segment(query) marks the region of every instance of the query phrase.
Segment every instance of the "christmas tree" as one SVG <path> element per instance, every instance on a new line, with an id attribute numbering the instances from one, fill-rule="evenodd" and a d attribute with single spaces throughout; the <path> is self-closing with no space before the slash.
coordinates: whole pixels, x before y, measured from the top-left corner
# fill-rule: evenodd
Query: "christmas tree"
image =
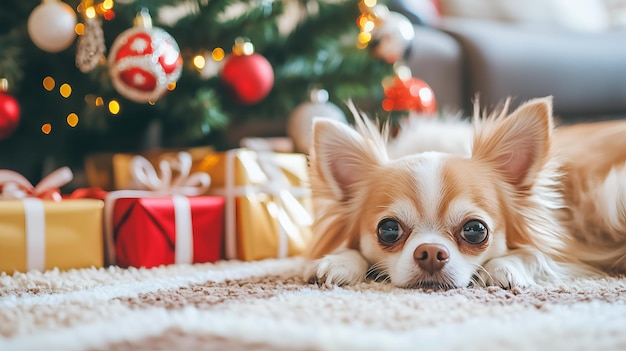
<path id="1" fill-rule="evenodd" d="M 13 168 L 36 182 L 44 172 L 60 166 L 81 167 L 85 155 L 97 152 L 139 151 L 151 146 L 178 147 L 209 145 L 224 148 L 235 146 L 228 136 L 244 126 L 276 126 L 273 130 L 258 133 L 263 134 L 282 131 L 289 115 L 299 104 L 308 100 L 312 89 L 321 88 L 328 90 L 330 101 L 344 109 L 347 99 L 370 101 L 369 107 L 379 107 L 383 96 L 382 79 L 393 74 L 392 65 L 358 46 L 359 28 L 356 23 L 362 11 L 357 0 L 192 0 L 110 1 L 4 0 L 0 5 L 0 77 L 8 81 L 8 89 L 0 103 L 14 98 L 20 106 L 20 124 L 14 132 L 0 140 L 0 168 Z M 113 84 L 110 68 L 116 59 L 109 56 L 116 39 L 132 27 L 137 18 L 149 21 L 172 37 L 180 52 L 180 77 L 169 83 L 166 92 L 157 98 L 137 99 Z M 226 77 L 225 66 L 233 56 L 233 50 L 250 50 L 250 42 L 254 47 L 255 53 L 269 62 L 272 81 L 266 96 L 258 84 L 248 91 L 234 88 L 242 78 L 236 75 L 238 71 L 268 69 L 261 64 L 241 62 Z M 68 47 L 44 48 L 48 44 L 60 46 L 45 39 L 46 34 L 61 32 L 63 12 L 36 22 L 33 29 L 29 20 L 38 8 L 51 5 L 68 5 L 78 20 L 74 30 L 81 35 L 75 41 L 73 32 Z M 159 136 L 156 141 L 146 141 L 151 131 Z M 97 53 L 98 44 L 104 44 L 104 56 Z M 43 43 L 35 43 L 37 36 L 44 37 Z M 247 44 L 234 45 L 237 40 L 245 40 Z"/>

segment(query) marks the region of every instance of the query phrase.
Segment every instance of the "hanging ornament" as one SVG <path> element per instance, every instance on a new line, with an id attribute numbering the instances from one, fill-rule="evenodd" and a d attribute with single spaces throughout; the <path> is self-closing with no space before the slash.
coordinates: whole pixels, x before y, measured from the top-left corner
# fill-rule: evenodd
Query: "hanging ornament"
<path id="1" fill-rule="evenodd" d="M 382 59 L 389 64 L 394 63 L 402 59 L 409 47 L 415 35 L 414 29 L 412 23 L 403 15 L 399 13 L 390 11 L 385 5 L 376 5 L 369 2 L 362 1 L 359 5 L 362 15 L 356 20 L 361 30 L 359 37 L 359 42 L 361 49 L 370 46 L 374 56 Z"/>
<path id="2" fill-rule="evenodd" d="M 296 107 L 287 120 L 287 134 L 293 141 L 298 152 L 304 153 L 308 153 L 311 144 L 313 121 L 314 117 L 323 117 L 328 118 L 345 123 L 347 123 L 346 117 L 341 109 L 328 101 L 328 92 L 322 89 L 316 90 L 311 91 L 311 101 L 302 103 Z"/>
<path id="3" fill-rule="evenodd" d="M 6 92 L 8 87 L 8 83 L 7 79 L 3 78 L 0 81 L 0 140 L 8 138 L 16 130 L 20 120 L 20 107 L 16 99 Z"/>
<path id="4" fill-rule="evenodd" d="M 402 59 L 410 45 L 415 35 L 413 26 L 409 20 L 402 14 L 395 12 L 388 12 L 386 16 L 382 18 L 382 24 L 373 30 L 373 54 L 391 64 L 396 62 Z"/>
<path id="5" fill-rule="evenodd" d="M 76 35 L 75 28 L 77 21 L 76 14 L 72 7 L 65 3 L 57 0 L 43 0 L 31 13 L 27 22 L 27 28 L 29 36 L 35 45 L 42 50 L 52 53 L 59 52 L 68 48 L 72 43 Z"/>
<path id="6" fill-rule="evenodd" d="M 259 54 L 254 52 L 254 47 L 252 43 L 239 37 L 235 42 L 232 54 L 225 60 L 221 75 L 222 82 L 231 90 L 237 100 L 241 103 L 247 105 L 251 105 L 260 101 L 266 97 L 272 89 L 274 81 L 274 72 L 272 66 L 266 58 Z"/>
<path id="7" fill-rule="evenodd" d="M 430 86 L 422 80 L 412 76 L 409 68 L 405 66 L 399 66 L 396 70 L 396 76 L 384 79 L 383 84 L 385 97 L 381 105 L 385 111 L 408 111 L 426 115 L 431 115 L 435 114 L 437 110 L 437 106 L 434 93 Z"/>
<path id="8" fill-rule="evenodd" d="M 134 27 L 123 32 L 115 39 L 108 57 L 109 71 L 113 85 L 118 93 L 133 101 L 140 103 L 154 102 L 167 92 L 168 85 L 176 82 L 180 77 L 182 70 L 182 59 L 178 45 L 172 36 L 160 28 L 152 27 L 152 22 L 147 10 L 142 10 L 136 17 Z"/>
<path id="9" fill-rule="evenodd" d="M 94 69 L 98 64 L 104 60 L 106 51 L 104 37 L 104 33 L 102 29 L 102 21 L 95 16 L 95 11 L 93 7 L 85 9 L 84 34 L 78 38 L 76 53 L 76 64 L 82 73 L 87 73 Z"/>

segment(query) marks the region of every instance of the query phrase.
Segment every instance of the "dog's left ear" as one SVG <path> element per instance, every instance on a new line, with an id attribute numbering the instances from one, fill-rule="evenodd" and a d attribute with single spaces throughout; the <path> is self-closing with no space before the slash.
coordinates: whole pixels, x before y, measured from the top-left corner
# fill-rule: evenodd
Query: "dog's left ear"
<path id="1" fill-rule="evenodd" d="M 359 191 L 358 183 L 367 177 L 370 171 L 381 164 L 381 155 L 386 154 L 386 150 L 378 150 L 377 143 L 372 140 L 381 136 L 372 135 L 369 139 L 346 124 L 325 118 L 315 118 L 313 125 L 313 134 L 310 154 L 311 166 L 323 179 L 338 200 L 345 200 L 352 197 L 355 191 Z M 370 123 L 361 119 L 360 123 Z"/>
<path id="2" fill-rule="evenodd" d="M 508 116 L 493 118 L 480 121 L 475 133 L 473 145 L 473 158 L 488 162 L 502 173 L 507 181 L 517 188 L 526 188 L 532 185 L 537 175 L 549 157 L 553 124 L 552 117 L 552 96 L 528 101 Z"/>

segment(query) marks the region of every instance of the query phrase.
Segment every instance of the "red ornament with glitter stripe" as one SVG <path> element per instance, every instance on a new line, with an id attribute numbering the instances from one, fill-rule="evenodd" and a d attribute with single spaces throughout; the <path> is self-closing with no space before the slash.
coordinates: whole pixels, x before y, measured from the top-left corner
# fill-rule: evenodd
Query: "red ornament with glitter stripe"
<path id="1" fill-rule="evenodd" d="M 144 17 L 140 24 L 120 34 L 113 44 L 109 56 L 109 69 L 112 82 L 117 92 L 129 99 L 139 103 L 154 102 L 166 93 L 169 85 L 176 82 L 182 73 L 182 57 L 178 46 L 173 37 L 160 28 L 152 27 L 148 20 Z"/>

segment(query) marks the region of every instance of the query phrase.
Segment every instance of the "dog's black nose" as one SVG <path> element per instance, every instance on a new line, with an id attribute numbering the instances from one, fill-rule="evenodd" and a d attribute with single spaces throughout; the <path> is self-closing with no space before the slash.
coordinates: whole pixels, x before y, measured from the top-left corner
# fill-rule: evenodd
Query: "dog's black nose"
<path id="1" fill-rule="evenodd" d="M 449 260 L 449 252 L 446 247 L 440 244 L 426 243 L 418 246 L 415 250 L 413 255 L 415 260 L 420 268 L 432 275 L 442 269 Z"/>

